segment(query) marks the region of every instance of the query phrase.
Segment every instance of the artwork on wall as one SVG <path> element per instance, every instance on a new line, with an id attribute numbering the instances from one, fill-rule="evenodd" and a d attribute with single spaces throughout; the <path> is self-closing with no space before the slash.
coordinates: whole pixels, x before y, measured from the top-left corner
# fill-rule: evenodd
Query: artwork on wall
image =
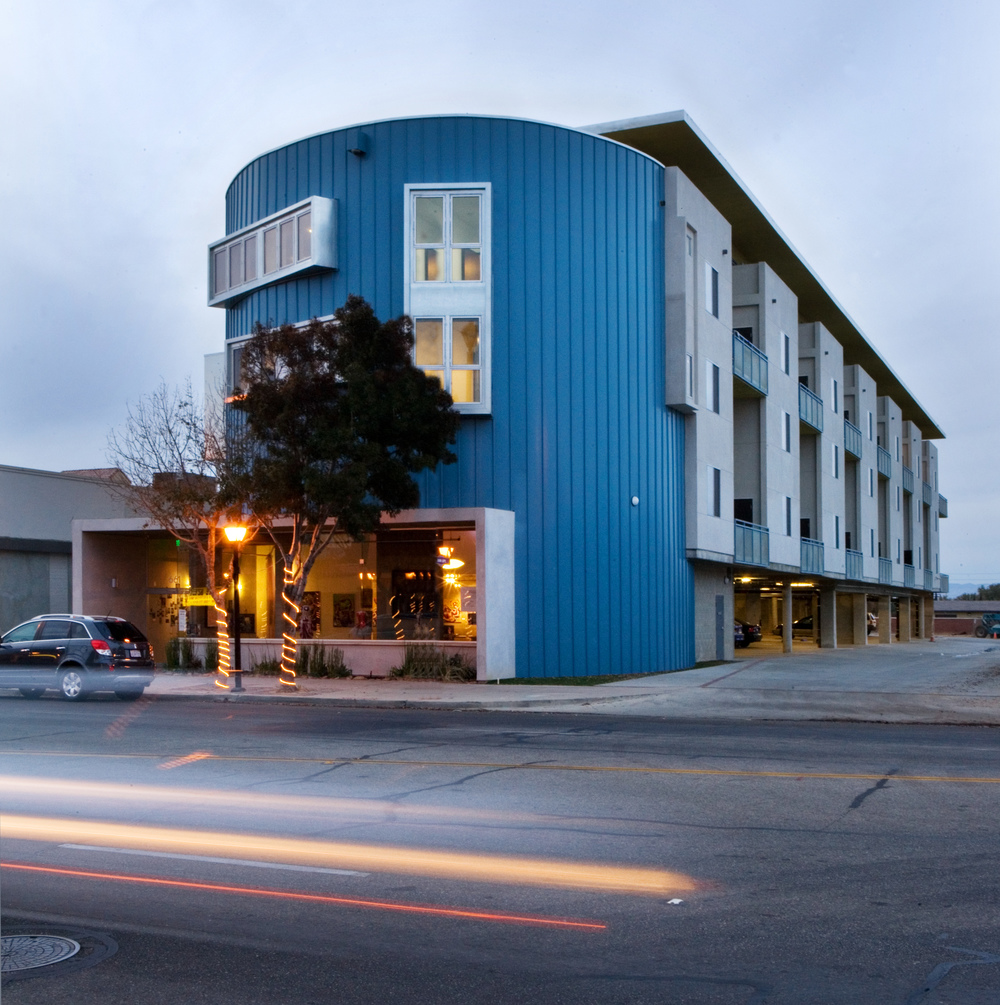
<path id="1" fill-rule="evenodd" d="M 300 622 L 300 635 L 302 639 L 311 639 L 319 636 L 321 629 L 321 609 L 320 605 L 321 595 L 319 591 L 308 591 L 303 594 Z"/>
<path id="2" fill-rule="evenodd" d="M 354 594 L 333 594 L 333 628 L 352 628 L 355 623 L 355 599 Z"/>

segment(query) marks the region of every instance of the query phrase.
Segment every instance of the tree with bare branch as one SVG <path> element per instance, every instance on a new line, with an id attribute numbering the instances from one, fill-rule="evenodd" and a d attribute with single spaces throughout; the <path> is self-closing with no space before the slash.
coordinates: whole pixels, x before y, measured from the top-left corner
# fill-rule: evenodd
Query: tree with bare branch
<path id="1" fill-rule="evenodd" d="M 163 382 L 152 393 L 129 406 L 124 425 L 108 434 L 108 460 L 125 474 L 129 480 L 112 486 L 136 511 L 147 513 L 151 522 L 174 535 L 198 555 L 205 571 L 207 588 L 215 604 L 220 672 L 228 676 L 228 627 L 225 601 L 226 587 L 218 585 L 216 563 L 224 526 L 241 515 L 240 504 L 221 491 L 221 482 L 227 476 L 228 454 L 218 416 L 207 416 L 189 380 L 180 388 L 170 388 Z"/>

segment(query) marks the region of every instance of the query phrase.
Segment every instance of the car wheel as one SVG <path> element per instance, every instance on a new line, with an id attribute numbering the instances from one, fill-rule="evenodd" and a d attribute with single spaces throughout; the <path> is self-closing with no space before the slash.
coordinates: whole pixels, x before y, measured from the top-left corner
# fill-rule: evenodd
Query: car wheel
<path id="1" fill-rule="evenodd" d="M 138 699 L 144 694 L 142 689 L 137 690 L 124 690 L 114 691 L 115 695 L 119 700 L 126 701 L 133 701 Z"/>
<path id="2" fill-rule="evenodd" d="M 986 629 L 982 626 L 977 626 L 974 631 L 975 636 L 978 638 L 985 638 L 987 634 Z"/>
<path id="3" fill-rule="evenodd" d="M 60 690 L 64 699 L 72 701 L 79 701 L 86 698 L 86 694 L 82 675 L 78 670 L 72 669 L 63 672 L 60 678 Z"/>
<path id="4" fill-rule="evenodd" d="M 26 687 L 24 688 L 19 688 L 20 693 L 26 698 L 33 699 L 39 698 L 44 694 L 45 688 L 41 687 Z"/>

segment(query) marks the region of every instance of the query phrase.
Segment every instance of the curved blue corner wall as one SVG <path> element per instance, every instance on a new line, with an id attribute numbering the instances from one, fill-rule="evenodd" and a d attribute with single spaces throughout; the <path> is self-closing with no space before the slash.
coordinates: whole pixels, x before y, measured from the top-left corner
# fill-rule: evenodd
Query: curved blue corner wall
<path id="1" fill-rule="evenodd" d="M 492 183 L 492 414 L 464 418 L 457 446 L 458 462 L 419 477 L 422 505 L 432 507 L 487 506 L 516 512 L 517 675 L 556 676 L 645 672 L 690 666 L 694 661 L 692 573 L 684 552 L 684 419 L 665 406 L 663 166 L 637 151 L 590 134 L 541 123 L 490 117 L 453 116 L 393 120 L 360 127 L 370 141 L 366 157 L 351 155 L 359 127 L 319 134 L 266 154 L 241 171 L 227 191 L 227 234 L 315 194 L 338 199 L 339 270 L 256 290 L 227 311 L 227 338 L 248 334 L 255 322 L 279 323 L 329 315 L 353 292 L 367 298 L 381 317 L 400 315 L 404 304 L 404 184 Z"/>

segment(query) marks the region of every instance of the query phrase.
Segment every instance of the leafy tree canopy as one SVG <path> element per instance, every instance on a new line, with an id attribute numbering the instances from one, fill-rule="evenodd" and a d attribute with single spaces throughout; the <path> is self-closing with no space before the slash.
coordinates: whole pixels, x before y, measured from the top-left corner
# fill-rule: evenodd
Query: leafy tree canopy
<path id="1" fill-rule="evenodd" d="M 980 586 L 975 593 L 967 593 L 959 595 L 956 599 L 967 601 L 996 601 L 1000 602 L 1000 582 L 989 586 Z"/>

